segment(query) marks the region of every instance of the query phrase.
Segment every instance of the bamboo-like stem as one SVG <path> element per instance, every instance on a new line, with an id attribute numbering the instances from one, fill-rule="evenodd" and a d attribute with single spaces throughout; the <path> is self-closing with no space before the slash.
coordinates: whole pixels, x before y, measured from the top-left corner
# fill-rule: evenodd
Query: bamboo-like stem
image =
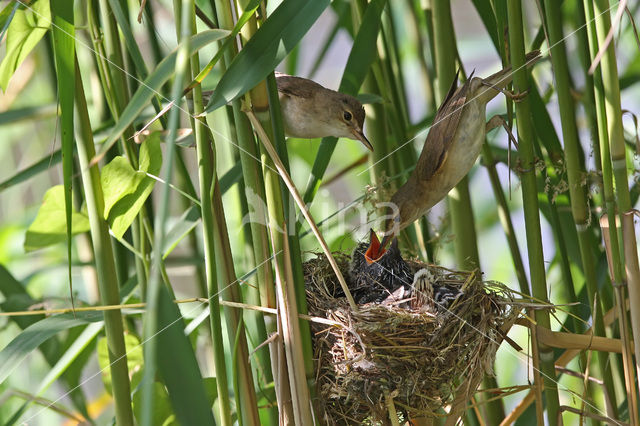
<path id="1" fill-rule="evenodd" d="M 293 286 L 293 274 L 288 246 L 288 238 L 283 238 L 283 253 L 279 255 L 283 258 L 283 263 L 276 263 L 275 267 L 278 298 L 278 308 L 279 316 L 286 355 L 295 424 L 310 425 L 314 423 L 311 411 L 311 402 L 309 390 L 307 385 L 298 314 L 295 298 L 295 292 Z M 282 264 L 285 270 L 279 269 Z M 286 229 L 286 224 L 282 224 Z"/>
<path id="2" fill-rule="evenodd" d="M 264 208 L 259 207 L 254 203 L 263 203 L 266 198 L 261 172 L 258 153 L 251 126 L 246 116 L 240 109 L 240 100 L 232 102 L 232 116 L 234 121 L 245 188 L 245 194 L 241 194 L 254 208 L 249 208 L 250 227 L 254 260 L 257 271 L 256 277 L 260 302 L 264 307 L 276 308 L 273 273 L 270 264 L 264 261 L 270 258 L 269 239 L 266 225 L 268 221 Z M 222 2 L 216 2 L 216 8 L 217 18 L 223 28 L 231 29 L 233 25 L 232 14 L 230 4 Z M 265 375 L 265 380 L 270 380 L 277 375 L 277 361 L 278 347 L 282 343 L 276 340 L 269 344 L 270 355 L 272 359 L 272 374 L 268 374 L 266 366 L 262 363 L 262 369 Z M 225 63 L 229 63 L 237 52 L 236 45 L 232 45 L 226 51 L 223 59 L 218 63 L 224 72 Z M 264 319 L 266 331 L 270 334 L 277 333 L 277 324 L 275 319 L 268 317 Z M 285 420 L 292 417 L 285 416 Z M 287 400 L 291 398 L 284 396 Z M 247 25 L 251 25 L 250 21 Z"/>
<path id="3" fill-rule="evenodd" d="M 247 114 L 264 146 L 281 176 L 299 207 L 302 213 L 321 246 L 339 282 L 351 309 L 355 312 L 359 311 L 344 278 L 327 244 L 310 214 L 304 207 L 304 203 L 298 191 L 279 158 L 268 137 L 254 113 L 248 109 Z"/>
<path id="4" fill-rule="evenodd" d="M 252 372 L 249 362 L 249 353 L 247 345 L 245 328 L 242 315 L 235 310 L 225 309 L 225 316 L 230 342 L 235 342 L 236 359 L 234 361 L 234 371 L 236 375 L 238 386 L 236 390 L 236 405 L 240 407 L 243 419 L 249 425 L 259 425 L 260 422 Z M 214 243 L 218 266 L 218 280 L 222 286 L 221 293 L 223 299 L 238 302 L 242 300 L 237 281 L 229 239 L 220 188 L 216 174 L 214 170 L 213 179 L 212 197 L 214 217 Z"/>
<path id="5" fill-rule="evenodd" d="M 76 144 L 84 188 L 87 211 L 89 218 L 100 293 L 102 303 L 107 305 L 119 303 L 119 295 L 115 264 L 112 252 L 111 243 L 108 226 L 103 218 L 104 202 L 99 172 L 97 165 L 89 166 L 90 159 L 95 155 L 93 136 L 79 68 L 76 60 L 76 86 L 75 93 L 81 136 Z M 120 310 L 112 310 L 104 313 L 112 386 L 115 405 L 116 421 L 117 425 L 133 425 L 133 416 L 131 406 L 130 387 L 127 364 L 127 360 L 122 319 Z"/>
<path id="6" fill-rule="evenodd" d="M 209 307 L 209 314 L 212 337 L 213 362 L 216 373 L 216 383 L 218 395 L 219 418 L 222 425 L 232 425 L 231 408 L 221 322 L 221 311 L 219 303 L 217 275 L 217 260 L 214 239 L 214 228 L 215 224 L 211 194 L 211 189 L 215 157 L 212 144 L 208 137 L 202 118 L 195 118 L 194 127 L 194 132 L 198 165 L 198 177 L 200 192 L 200 203 L 202 222 L 202 232 L 205 261 L 205 280 L 210 298 Z M 203 111 L 202 92 L 200 85 L 193 88 L 193 99 L 194 117 Z M 196 53 L 191 59 L 192 73 L 196 74 L 199 66 L 198 56 Z M 190 28 L 193 32 L 195 22 L 192 18 Z"/>
<path id="7" fill-rule="evenodd" d="M 538 300 L 547 301 L 547 290 L 538 203 L 536 177 L 534 163 L 533 129 L 531 119 L 531 111 L 528 98 L 524 98 L 522 102 L 516 103 L 516 109 L 519 149 L 523 171 L 521 177 L 526 231 L 532 291 L 533 296 Z M 527 70 L 524 68 L 525 58 L 521 4 L 520 0 L 508 0 L 509 43 L 512 67 L 515 71 L 513 80 L 515 92 L 521 92 L 527 90 L 530 84 Z M 551 425 L 556 425 L 559 406 L 559 401 L 552 349 L 538 341 L 534 341 L 540 358 L 540 369 L 543 376 L 544 390 L 548 419 Z M 535 315 L 537 323 L 541 326 L 550 329 L 550 320 L 548 312 L 543 310 L 536 310 Z M 538 407 L 540 408 L 543 401 L 539 401 Z"/>
<path id="8" fill-rule="evenodd" d="M 280 186 L 285 207 L 287 211 L 285 218 L 285 223 L 290 224 L 287 233 L 294 283 L 295 294 L 298 311 L 304 313 L 308 312 L 305 286 L 304 281 L 304 273 L 302 267 L 302 256 L 299 237 L 300 228 L 294 224 L 298 219 L 293 198 L 283 181 Z M 284 170 L 289 174 L 289 157 L 286 143 L 284 126 L 275 75 L 271 73 L 266 79 L 270 121 L 266 122 L 267 128 L 274 137 L 275 149 L 284 166 Z M 307 323 L 301 321 L 300 326 L 306 374 L 308 379 L 314 376 L 313 351 L 311 337 L 311 331 Z M 314 387 L 311 391 L 313 396 Z"/>
<path id="9" fill-rule="evenodd" d="M 601 59 L 601 68 L 605 101 L 611 159 L 616 186 L 616 192 L 621 222 L 625 222 L 624 215 L 630 213 L 632 208 L 628 186 L 628 179 L 626 165 L 626 152 L 623 127 L 618 73 L 615 52 L 615 41 L 611 41 Z M 632 329 L 636 344 L 636 351 L 640 350 L 640 284 L 637 280 L 640 275 L 637 262 L 637 245 L 635 232 L 623 232 L 623 238 L 624 249 L 623 253 L 633 253 L 634 259 L 624 262 L 627 272 L 626 283 L 629 294 Z M 595 8 L 594 12 L 601 18 L 596 20 L 597 39 L 601 47 L 611 30 L 609 6 L 608 2 L 597 0 L 594 3 Z M 631 392 L 629 396 L 630 406 L 630 415 L 635 414 L 634 420 L 639 414 L 635 396 L 638 392 Z M 637 374 L 640 378 L 640 357 L 636 357 L 636 368 Z M 624 304 L 624 289 L 619 289 L 623 296 L 622 301 Z M 628 231 L 634 228 L 630 226 Z M 616 266 L 622 268 L 622 264 Z M 624 313 L 622 306 L 620 311 Z"/>
<path id="10" fill-rule="evenodd" d="M 508 414 L 500 424 L 502 426 L 510 425 L 521 415 L 522 415 L 535 398 L 535 390 L 531 390 L 520 402 L 511 413 Z M 580 354 L 581 350 L 579 349 L 568 349 L 559 357 L 557 359 L 555 363 L 556 367 L 564 367 L 575 357 Z M 603 320 L 604 325 L 607 326 L 611 325 L 614 321 L 616 317 L 615 307 L 604 315 Z M 591 328 L 583 332 L 583 336 L 592 336 L 595 330 Z M 610 413 L 613 407 L 607 406 L 607 412 Z M 609 396 L 609 400 L 613 401 L 612 396 L 607 389 Z M 532 332 L 538 329 L 536 326 L 535 328 L 531 328 Z"/>
<path id="11" fill-rule="evenodd" d="M 454 241 L 454 246 L 457 264 L 459 269 L 472 270 L 480 267 L 480 263 L 475 226 L 467 176 L 449 193 L 448 202 L 453 232 L 456 237 Z M 432 3 L 437 83 L 437 97 L 440 102 L 444 100 L 449 89 L 451 82 L 456 76 L 455 68 L 456 54 L 455 37 L 452 20 L 450 0 L 445 1 L 437 1 Z M 488 423 L 495 424 L 504 417 L 503 400 L 496 400 L 487 403 L 485 409 Z M 485 377 L 483 387 L 488 388 L 498 387 L 494 377 Z"/>
<path id="12" fill-rule="evenodd" d="M 149 425 L 153 422 L 155 401 L 154 386 L 157 364 L 157 354 L 158 348 L 157 339 L 153 338 L 158 331 L 159 304 L 161 296 L 162 279 L 170 287 L 167 281 L 162 258 L 162 249 L 166 235 L 166 224 L 169 213 L 169 203 L 171 188 L 167 185 L 163 185 L 154 224 L 154 230 L 151 229 L 150 220 L 142 213 L 145 229 L 149 237 L 153 239 L 154 248 L 150 274 L 148 282 L 147 303 L 148 311 L 144 318 L 143 333 L 145 340 L 144 354 L 145 366 L 143 378 L 141 384 L 142 401 L 141 408 L 141 425 Z M 192 6 L 191 0 L 184 0 L 178 9 L 182 19 L 181 24 L 180 43 L 177 54 L 175 68 L 175 78 L 171 92 L 171 98 L 174 103 L 181 97 L 181 93 L 189 63 L 189 12 Z M 165 182 L 172 182 L 175 147 L 179 117 L 179 110 L 175 108 L 170 111 L 168 121 L 168 137 L 166 141 L 165 159 L 165 170 L 162 177 Z"/>
<path id="13" fill-rule="evenodd" d="M 561 12 L 559 3 L 551 1 L 546 3 L 546 18 L 549 35 L 549 42 L 552 46 L 551 55 L 561 116 L 566 166 L 571 200 L 571 209 L 578 236 L 578 243 L 590 304 L 596 307 L 594 314 L 595 318 L 601 317 L 600 305 L 594 302 L 597 289 L 597 280 L 595 268 L 595 261 L 591 246 L 591 237 L 592 231 L 589 208 L 583 184 L 585 172 L 579 159 L 580 143 L 576 125 L 575 108 L 571 92 L 571 85 L 567 58 L 563 42 L 563 34 L 561 24 Z"/>
<path id="14" fill-rule="evenodd" d="M 454 243 L 457 264 L 459 269 L 472 270 L 480 267 L 475 226 L 468 185 L 468 177 L 465 177 L 451 192 L 448 198 L 453 232 L 456 236 Z M 437 97 L 439 101 L 443 101 L 456 74 L 455 68 L 456 54 L 455 38 L 452 21 L 450 0 L 438 1 L 432 3 L 433 15 L 434 37 L 437 77 Z"/>
<path id="15" fill-rule="evenodd" d="M 598 67 L 593 74 L 593 91 L 597 130 L 601 163 L 599 167 L 602 172 L 603 181 L 602 186 L 604 207 L 610 220 L 608 222 L 608 235 L 604 235 L 611 240 L 611 248 L 607 253 L 611 255 L 611 280 L 618 283 L 622 275 L 620 251 L 618 241 L 618 236 L 615 218 L 616 210 L 616 204 L 613 185 L 612 165 L 610 159 L 609 137 L 607 129 L 607 119 L 601 71 Z M 584 0 L 585 19 L 587 23 L 587 30 L 590 58 L 594 58 L 598 50 L 598 45 L 593 2 L 589 0 Z M 615 396 L 613 380 L 609 371 L 604 376 L 607 389 L 613 401 L 613 411 L 608 413 L 612 417 L 617 419 L 617 405 L 615 401 Z M 604 328 L 596 317 L 595 325 L 597 334 L 604 335 Z M 602 365 L 607 360 L 599 361 Z"/>
<path id="16" fill-rule="evenodd" d="M 493 155 L 489 146 L 486 142 L 483 147 L 482 155 L 490 180 L 494 194 L 497 203 L 498 215 L 504 231 L 510 251 L 521 293 L 528 295 L 530 292 L 529 285 L 514 228 L 506 198 L 497 172 Z"/>

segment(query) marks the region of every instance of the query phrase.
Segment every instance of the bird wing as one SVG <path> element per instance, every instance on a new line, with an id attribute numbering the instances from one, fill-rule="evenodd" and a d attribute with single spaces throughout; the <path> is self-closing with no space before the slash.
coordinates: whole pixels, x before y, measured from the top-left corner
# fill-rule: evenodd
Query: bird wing
<path id="1" fill-rule="evenodd" d="M 278 91 L 285 96 L 294 96 L 304 98 L 311 98 L 314 94 L 318 92 L 318 89 L 325 89 L 324 87 L 314 81 L 284 74 L 277 74 L 276 79 Z"/>
<path id="2" fill-rule="evenodd" d="M 433 124 L 428 134 L 416 168 L 419 180 L 425 181 L 429 179 L 439 170 L 446 160 L 447 154 L 452 143 L 457 129 L 470 86 L 471 75 L 461 88 L 457 89 L 457 80 L 458 74 L 457 74 L 445 99 L 439 108 L 434 119 Z"/>

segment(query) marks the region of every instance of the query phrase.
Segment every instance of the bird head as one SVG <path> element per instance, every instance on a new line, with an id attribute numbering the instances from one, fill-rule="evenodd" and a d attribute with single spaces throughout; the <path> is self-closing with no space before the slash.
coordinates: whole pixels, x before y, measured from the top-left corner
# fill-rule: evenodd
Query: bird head
<path id="1" fill-rule="evenodd" d="M 337 102 L 335 102 L 331 112 L 333 116 L 332 123 L 336 123 L 336 132 L 335 136 L 353 139 L 361 141 L 368 150 L 373 151 L 373 147 L 364 134 L 363 130 L 365 115 L 365 111 L 362 103 L 352 96 L 339 93 L 337 95 Z"/>
<path id="2" fill-rule="evenodd" d="M 388 252 L 393 252 L 392 257 L 400 253 L 397 246 L 397 240 L 392 233 L 384 236 L 382 241 L 379 240 L 375 232 L 371 228 L 370 233 L 370 242 L 364 256 L 366 263 L 370 265 L 378 261 Z"/>

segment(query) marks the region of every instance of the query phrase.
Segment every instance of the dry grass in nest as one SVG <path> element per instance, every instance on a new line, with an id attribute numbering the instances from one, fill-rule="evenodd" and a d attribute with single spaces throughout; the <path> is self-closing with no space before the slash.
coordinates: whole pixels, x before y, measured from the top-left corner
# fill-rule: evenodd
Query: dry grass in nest
<path id="1" fill-rule="evenodd" d="M 466 404 L 486 372 L 491 373 L 495 354 L 506 333 L 517 317 L 519 310 L 515 309 L 512 294 L 505 286 L 494 282 L 484 283 L 475 277 L 475 273 L 454 271 L 433 265 L 409 262 L 414 271 L 428 267 L 436 284 L 454 286 L 463 289 L 464 295 L 453 304 L 450 312 L 428 312 L 423 307 L 405 308 L 375 304 L 360 305 L 359 312 L 353 312 L 344 297 L 334 297 L 340 287 L 325 257 L 318 257 L 305 263 L 305 276 L 309 314 L 331 320 L 335 325 L 312 323 L 314 338 L 314 357 L 317 362 L 316 376 L 319 399 L 317 406 L 326 424 L 389 423 L 389 417 L 385 398 L 392 397 L 396 408 L 407 417 L 440 417 L 446 415 L 445 407 Z M 337 253 L 336 260 L 345 274 L 348 268 L 348 256 Z"/>

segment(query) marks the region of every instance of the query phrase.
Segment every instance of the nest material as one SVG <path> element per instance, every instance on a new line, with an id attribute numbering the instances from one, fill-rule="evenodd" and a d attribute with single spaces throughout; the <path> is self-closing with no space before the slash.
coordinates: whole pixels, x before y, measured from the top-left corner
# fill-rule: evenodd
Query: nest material
<path id="1" fill-rule="evenodd" d="M 326 424 L 388 423 L 387 401 L 391 396 L 397 410 L 410 418 L 423 417 L 440 417 L 446 415 L 445 406 L 465 404 L 486 372 L 491 374 L 495 354 L 505 335 L 520 311 L 515 309 L 511 292 L 503 285 L 494 282 L 484 283 L 471 272 L 459 272 L 436 266 L 409 261 L 414 272 L 421 268 L 427 268 L 432 275 L 434 284 L 461 288 L 465 294 L 453 304 L 448 312 L 430 312 L 423 306 L 404 308 L 391 305 L 371 304 L 361 305 L 358 312 L 353 312 L 344 297 L 340 297 L 341 291 L 333 271 L 324 257 L 318 257 L 305 263 L 305 277 L 309 314 L 331 320 L 335 325 L 312 323 L 319 400 L 317 405 Z M 342 271 L 347 272 L 348 256 L 338 253 L 336 259 Z"/>

